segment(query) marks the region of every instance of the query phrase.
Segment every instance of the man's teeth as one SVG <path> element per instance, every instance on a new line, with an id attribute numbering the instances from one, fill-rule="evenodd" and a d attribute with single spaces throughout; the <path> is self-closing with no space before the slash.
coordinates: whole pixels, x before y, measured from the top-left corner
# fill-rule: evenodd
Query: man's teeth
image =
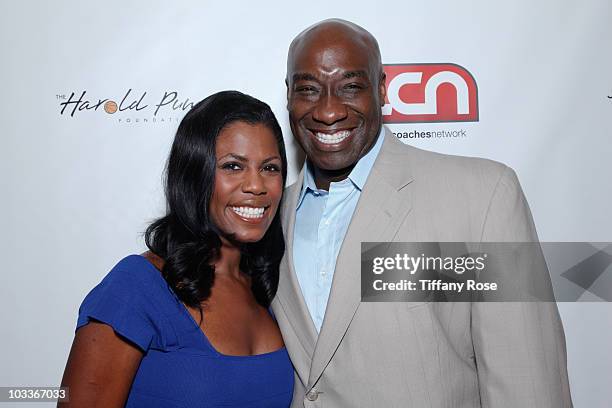
<path id="1" fill-rule="evenodd" d="M 265 208 L 263 207 L 253 208 L 255 207 L 231 207 L 232 210 L 240 216 L 246 218 L 259 218 L 263 217 L 263 215 Z"/>
<path id="2" fill-rule="evenodd" d="M 351 131 L 345 130 L 330 134 L 318 132 L 315 133 L 315 137 L 321 142 L 327 144 L 333 144 L 338 143 L 350 136 Z"/>

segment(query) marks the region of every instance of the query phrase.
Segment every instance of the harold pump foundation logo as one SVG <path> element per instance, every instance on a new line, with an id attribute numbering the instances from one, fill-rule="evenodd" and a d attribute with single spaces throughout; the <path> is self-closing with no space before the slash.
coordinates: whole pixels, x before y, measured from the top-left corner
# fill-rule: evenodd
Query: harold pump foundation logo
<path id="1" fill-rule="evenodd" d="M 479 120 L 478 105 L 478 91 L 476 81 L 468 70 L 454 63 L 430 64 L 388 64 L 383 66 L 386 76 L 387 95 L 383 109 L 383 118 L 386 123 L 424 123 L 447 122 L 475 122 Z"/>
<path id="2" fill-rule="evenodd" d="M 87 90 L 78 91 L 64 94 L 57 94 L 56 98 L 59 102 L 59 114 L 64 117 L 71 118 L 82 118 L 91 115 L 104 115 L 121 123 L 131 124 L 136 123 L 151 123 L 178 122 L 184 113 L 193 107 L 194 103 L 188 98 L 180 98 L 178 91 L 162 91 L 155 94 L 147 91 L 137 92 L 130 88 L 116 97 L 110 96 L 100 97 L 96 95 L 90 95 Z"/>

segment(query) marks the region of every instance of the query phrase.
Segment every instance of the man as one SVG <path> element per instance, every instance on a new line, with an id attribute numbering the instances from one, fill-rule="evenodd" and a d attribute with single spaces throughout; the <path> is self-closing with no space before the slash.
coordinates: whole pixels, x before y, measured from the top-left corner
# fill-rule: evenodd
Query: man
<path id="1" fill-rule="evenodd" d="M 555 303 L 360 303 L 360 242 L 365 241 L 470 242 L 537 241 L 531 216 L 514 172 L 504 165 L 487 160 L 441 155 L 404 145 L 382 126 L 381 108 L 385 98 L 385 77 L 376 40 L 365 29 L 344 20 L 326 20 L 306 29 L 296 37 L 289 48 L 286 83 L 291 130 L 308 157 L 297 182 L 286 190 L 283 212 L 287 251 L 281 266 L 279 288 L 273 307 L 296 372 L 293 407 L 509 407 L 570 407 L 564 336 Z"/>

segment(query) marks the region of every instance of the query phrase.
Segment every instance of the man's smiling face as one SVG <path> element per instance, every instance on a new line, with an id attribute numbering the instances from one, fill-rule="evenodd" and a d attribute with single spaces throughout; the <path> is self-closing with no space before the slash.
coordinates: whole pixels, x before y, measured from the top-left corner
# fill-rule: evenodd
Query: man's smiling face
<path id="1" fill-rule="evenodd" d="M 317 30 L 294 42 L 289 54 L 287 77 L 287 91 L 289 115 L 292 132 L 316 169 L 348 174 L 360 158 L 364 156 L 374 144 L 382 123 L 381 107 L 384 103 L 385 94 L 384 79 L 379 58 L 370 43 L 363 36 L 351 35 L 350 31 L 332 25 L 331 28 Z"/>

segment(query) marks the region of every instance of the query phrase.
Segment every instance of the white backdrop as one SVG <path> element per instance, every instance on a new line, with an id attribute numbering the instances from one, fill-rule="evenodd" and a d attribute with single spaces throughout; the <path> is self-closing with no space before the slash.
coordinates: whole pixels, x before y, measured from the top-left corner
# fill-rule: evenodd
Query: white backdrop
<path id="1" fill-rule="evenodd" d="M 485 157 L 506 163 L 516 170 L 531 206 L 541 241 L 612 241 L 611 188 L 612 164 L 612 3 L 608 0 L 516 0 L 509 2 L 440 0 L 425 2 L 387 1 L 376 6 L 374 2 L 316 0 L 294 6 L 256 2 L 159 1 L 45 2 L 1 0 L 0 7 L 0 75 L 5 81 L 0 98 L 0 210 L 3 218 L 0 242 L 3 270 L 0 276 L 0 386 L 51 386 L 59 383 L 74 331 L 78 306 L 87 292 L 126 254 L 143 252 L 142 231 L 163 209 L 161 172 L 186 99 L 193 102 L 222 89 L 237 89 L 269 102 L 284 127 L 290 161 L 290 181 L 295 179 L 299 162 L 287 121 L 284 83 L 286 50 L 292 38 L 306 26 L 325 18 L 341 17 L 362 25 L 379 39 L 384 64 L 429 63 L 455 63 L 469 70 L 478 85 L 479 122 L 395 124 L 390 127 L 396 132 L 447 130 L 464 130 L 465 138 L 403 139 L 406 143 L 446 153 Z M 609 303 L 565 303 L 559 305 L 566 331 L 571 386 L 575 407 L 609 407 L 612 358 L 612 308 Z M 84 90 L 91 109 L 101 98 L 119 102 L 131 88 L 120 112 L 107 113 L 102 105 L 92 110 L 69 103 L 61 114 L 62 104 L 78 98 Z M 155 106 L 170 92 L 176 92 L 176 109 L 166 104 L 154 116 Z"/>

